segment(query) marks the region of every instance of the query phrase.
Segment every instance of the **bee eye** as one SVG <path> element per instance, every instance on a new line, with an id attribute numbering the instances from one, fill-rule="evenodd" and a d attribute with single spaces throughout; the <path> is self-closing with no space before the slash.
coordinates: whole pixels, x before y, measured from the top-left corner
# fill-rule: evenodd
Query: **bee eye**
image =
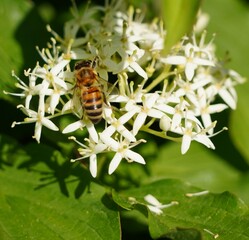
<path id="1" fill-rule="evenodd" d="M 81 62 L 79 62 L 75 64 L 74 68 L 75 70 L 79 70 L 82 66 Z"/>

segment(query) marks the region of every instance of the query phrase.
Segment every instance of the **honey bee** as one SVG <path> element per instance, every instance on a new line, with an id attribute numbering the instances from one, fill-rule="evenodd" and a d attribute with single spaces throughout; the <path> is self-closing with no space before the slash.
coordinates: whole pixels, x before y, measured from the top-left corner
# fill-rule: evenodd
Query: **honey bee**
<path id="1" fill-rule="evenodd" d="M 78 91 L 78 95 L 82 108 L 84 115 L 82 116 L 87 116 L 90 121 L 94 124 L 96 124 L 100 122 L 102 118 L 104 103 L 106 103 L 106 100 L 104 92 L 104 83 L 107 87 L 108 82 L 100 78 L 94 68 L 96 67 L 96 57 L 93 61 L 89 60 L 84 60 L 76 63 L 74 68 L 75 70 L 76 85 L 75 87 Z M 99 81 L 102 80 L 102 82 Z"/>

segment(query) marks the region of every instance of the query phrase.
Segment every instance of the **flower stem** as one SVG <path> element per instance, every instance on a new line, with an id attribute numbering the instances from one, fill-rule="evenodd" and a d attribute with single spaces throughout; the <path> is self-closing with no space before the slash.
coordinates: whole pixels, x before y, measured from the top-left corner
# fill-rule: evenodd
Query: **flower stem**
<path id="1" fill-rule="evenodd" d="M 169 67 L 170 66 L 166 67 L 165 68 L 161 74 L 156 78 L 145 88 L 145 92 L 149 92 L 161 82 L 166 78 L 171 75 L 172 75 L 172 72 L 169 72 Z"/>
<path id="2" fill-rule="evenodd" d="M 176 137 L 171 137 L 166 134 L 168 133 L 164 131 L 160 131 L 160 132 L 149 128 L 146 126 L 142 126 L 140 129 L 140 130 L 151 134 L 162 138 L 170 140 L 176 142 L 180 142 L 182 141 L 182 137 L 174 138 Z"/>

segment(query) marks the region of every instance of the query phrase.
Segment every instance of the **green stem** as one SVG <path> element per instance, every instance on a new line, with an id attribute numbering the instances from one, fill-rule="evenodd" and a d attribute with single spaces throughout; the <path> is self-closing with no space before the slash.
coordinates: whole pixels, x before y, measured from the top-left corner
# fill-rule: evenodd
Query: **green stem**
<path id="1" fill-rule="evenodd" d="M 149 92 L 156 86 L 166 78 L 171 75 L 172 75 L 172 72 L 169 72 L 169 67 L 165 67 L 165 68 L 161 74 L 150 83 L 152 84 L 150 84 L 145 88 L 145 92 Z"/>
<path id="2" fill-rule="evenodd" d="M 162 138 L 170 140 L 176 142 L 181 142 L 182 138 L 181 137 L 177 138 L 168 136 L 166 132 L 162 131 L 160 132 L 149 128 L 145 126 L 144 126 L 140 128 L 140 130 L 151 134 Z"/>
<path id="3" fill-rule="evenodd" d="M 50 119 L 60 116 L 73 113 L 73 111 L 69 110 L 66 111 L 62 113 L 63 112 L 59 112 L 52 115 L 46 116 L 44 116 L 48 119 Z"/>

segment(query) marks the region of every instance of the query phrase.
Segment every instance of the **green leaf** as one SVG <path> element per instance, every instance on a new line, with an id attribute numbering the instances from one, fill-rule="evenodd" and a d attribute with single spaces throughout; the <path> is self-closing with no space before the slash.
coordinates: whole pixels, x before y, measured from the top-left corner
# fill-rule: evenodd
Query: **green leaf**
<path id="1" fill-rule="evenodd" d="M 141 187 L 113 193 L 113 198 L 116 203 L 122 207 L 125 205 L 125 209 L 136 209 L 143 213 L 148 203 L 143 199 L 147 194 L 151 194 L 158 199 L 161 204 L 168 204 L 175 200 L 179 203 L 163 209 L 161 216 L 156 214 L 147 209 L 148 215 L 148 223 L 150 232 L 152 238 L 168 237 L 172 239 L 213 239 L 217 236 L 224 240 L 233 238 L 233 240 L 244 240 L 249 239 L 248 227 L 249 221 L 248 208 L 244 203 L 229 192 L 224 192 L 220 194 L 216 194 L 207 192 L 200 192 L 203 190 L 177 180 L 171 179 L 163 179 L 150 184 L 144 185 Z"/>
<path id="2" fill-rule="evenodd" d="M 13 101 L 13 98 L 4 94 L 2 90 L 16 92 L 15 84 L 16 80 L 12 77 L 11 73 L 13 69 L 17 75 L 23 74 L 23 70 L 35 66 L 39 57 L 39 56 L 35 48 L 37 46 L 45 47 L 49 35 L 46 30 L 46 24 L 40 15 L 37 8 L 35 8 L 31 1 L 23 0 L 14 0 L 10 1 L 6 0 L 0 0 L 0 30 L 1 34 L 0 41 L 0 52 L 1 58 L 0 79 L 0 98 L 4 98 Z"/>
<path id="3" fill-rule="evenodd" d="M 239 171 L 233 167 L 214 151 L 208 149 L 198 143 L 193 142 L 188 152 L 184 156 L 180 152 L 180 144 L 175 143 L 163 144 L 154 149 L 154 155 L 150 156 L 144 152 L 142 153 L 147 163 L 143 166 L 136 164 L 133 165 L 122 162 L 114 174 L 116 178 L 112 178 L 114 184 L 120 184 L 117 188 L 123 187 L 136 186 L 146 183 L 164 178 L 177 178 L 189 182 L 194 185 L 212 191 L 218 192 L 226 190 L 233 191 L 237 193 L 241 192 L 239 188 L 241 185 L 241 176 Z M 151 146 L 146 146 L 148 150 Z M 244 198 L 246 193 L 242 194 Z"/>
<path id="4" fill-rule="evenodd" d="M 165 41 L 165 52 L 167 53 L 173 45 L 177 43 L 185 34 L 192 30 L 193 25 L 195 22 L 197 13 L 200 6 L 200 0 L 163 0 L 162 3 L 163 4 L 162 9 L 162 15 L 166 28 L 167 31 L 167 35 Z"/>
<path id="5" fill-rule="evenodd" d="M 14 80 L 11 75 L 11 71 L 17 67 L 22 66 L 22 62 L 23 60 L 22 55 L 22 51 L 18 42 L 15 35 L 16 33 L 17 27 L 24 18 L 27 13 L 31 8 L 31 4 L 27 1 L 14 1 L 2 0 L 0 4 L 1 11 L 0 14 L 0 32 L 1 30 L 0 45 L 1 64 L 0 73 L 0 89 L 8 90 L 9 89 L 13 89 L 14 84 Z M 0 92 L 0 97 L 6 97 L 1 90 Z"/>
<path id="6" fill-rule="evenodd" d="M 119 215 L 115 205 L 106 194 L 105 189 L 99 185 L 93 182 L 88 172 L 72 164 L 66 159 L 56 150 L 44 145 L 33 144 L 23 148 L 14 143 L 13 139 L 7 138 L 1 134 L 0 155 L 1 162 L 0 179 L 1 183 L 0 190 L 0 238 L 3 239 L 120 239 L 120 232 Z"/>
<path id="7" fill-rule="evenodd" d="M 217 152 L 210 150 L 203 146 L 198 143 L 193 142 L 188 152 L 184 156 L 180 152 L 180 145 L 173 143 L 169 144 L 166 146 L 162 146 L 158 152 L 158 156 L 156 159 L 149 161 L 149 167 L 151 174 L 151 179 L 154 180 L 167 177 L 168 178 L 177 178 L 182 180 L 187 181 L 196 186 L 207 189 L 213 191 L 233 190 L 235 183 L 239 180 L 240 176 L 240 172 L 231 166 L 215 153 Z"/>

